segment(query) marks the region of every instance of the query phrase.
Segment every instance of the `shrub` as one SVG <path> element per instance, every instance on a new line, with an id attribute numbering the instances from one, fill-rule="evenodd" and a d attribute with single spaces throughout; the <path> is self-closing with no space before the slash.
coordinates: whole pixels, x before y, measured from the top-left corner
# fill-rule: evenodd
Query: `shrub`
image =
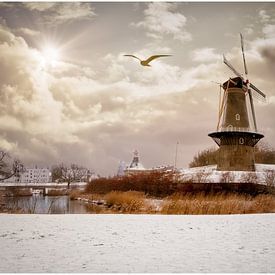
<path id="1" fill-rule="evenodd" d="M 248 172 L 244 173 L 241 177 L 241 182 L 246 183 L 252 183 L 256 184 L 258 181 L 258 180 L 257 176 L 255 172 Z"/>
<path id="2" fill-rule="evenodd" d="M 109 207 L 115 208 L 122 212 L 132 213 L 133 212 L 139 212 L 146 209 L 144 209 L 146 204 L 145 201 L 146 197 L 144 193 L 143 192 L 129 191 L 125 192 L 113 191 L 107 194 L 106 194 L 104 198 L 106 202 Z"/>
<path id="3" fill-rule="evenodd" d="M 108 193 L 112 191 L 124 191 L 124 192 L 132 190 L 133 191 L 143 192 L 147 194 L 158 196 L 166 196 L 173 193 L 173 189 L 176 181 L 176 174 L 177 173 L 173 172 L 154 171 L 149 173 L 142 173 L 129 175 L 121 177 L 103 178 L 95 179 L 88 183 L 85 190 L 86 193 L 95 193 L 104 194 Z"/>
<path id="4" fill-rule="evenodd" d="M 71 192 L 70 190 L 69 196 L 71 200 L 75 200 L 83 193 L 79 190 L 72 190 Z"/>
<path id="5" fill-rule="evenodd" d="M 209 176 L 210 176 L 211 172 L 207 172 L 202 171 L 195 173 L 190 180 L 190 182 L 195 183 L 206 183 Z"/>
<path id="6" fill-rule="evenodd" d="M 275 164 L 275 150 L 272 148 L 266 143 L 261 142 L 259 145 L 255 146 L 255 162 L 257 163 L 274 164 Z"/>
<path id="7" fill-rule="evenodd" d="M 206 149 L 197 153 L 197 154 L 189 164 L 189 167 L 197 167 L 201 166 L 217 164 L 218 156 L 218 149 L 217 149 L 213 147 L 212 148 Z"/>
<path id="8" fill-rule="evenodd" d="M 273 170 L 266 170 L 264 176 L 265 174 L 264 178 L 265 182 L 268 187 L 275 187 L 275 171 Z"/>

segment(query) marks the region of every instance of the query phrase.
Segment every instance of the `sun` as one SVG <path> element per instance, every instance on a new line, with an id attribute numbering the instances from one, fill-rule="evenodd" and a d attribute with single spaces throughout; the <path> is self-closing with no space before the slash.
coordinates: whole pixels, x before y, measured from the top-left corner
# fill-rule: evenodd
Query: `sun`
<path id="1" fill-rule="evenodd" d="M 46 46 L 42 51 L 42 55 L 43 63 L 45 66 L 56 67 L 58 63 L 60 60 L 60 53 L 59 49 L 53 46 Z"/>

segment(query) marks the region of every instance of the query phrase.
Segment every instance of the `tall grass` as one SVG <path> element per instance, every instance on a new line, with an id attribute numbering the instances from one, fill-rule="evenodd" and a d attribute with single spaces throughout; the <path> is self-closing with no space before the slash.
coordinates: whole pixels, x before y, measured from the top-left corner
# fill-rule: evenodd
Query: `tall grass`
<path id="1" fill-rule="evenodd" d="M 149 197 L 142 192 L 130 191 L 125 192 L 119 191 L 113 191 L 104 195 L 96 194 L 92 196 L 91 194 L 81 194 L 82 198 L 105 200 L 105 205 L 88 204 L 92 213 L 114 213 L 155 214 L 187 214 L 195 215 L 199 214 L 203 215 L 208 214 L 240 214 L 263 213 L 275 213 L 275 196 L 265 194 L 254 196 L 245 194 L 229 193 L 214 193 L 210 194 L 202 193 L 188 193 L 184 194 L 178 193 L 166 197 L 162 199 L 157 199 L 153 197 Z"/>
<path id="2" fill-rule="evenodd" d="M 203 194 L 198 194 L 194 195 L 188 194 L 187 195 L 175 194 L 175 195 L 168 197 L 164 200 L 163 206 L 161 210 L 161 214 L 237 214 L 260 213 L 275 213 L 275 197 L 271 195 L 259 195 L 254 197 L 249 195 L 233 194 L 211 194 L 207 195 Z"/>
<path id="3" fill-rule="evenodd" d="M 131 191 L 124 192 L 116 191 L 112 191 L 104 196 L 105 202 L 106 200 L 107 205 L 113 209 L 123 213 L 135 213 L 140 212 L 138 213 L 148 210 L 148 208 L 146 202 L 146 196 L 143 192 Z"/>
<path id="4" fill-rule="evenodd" d="M 82 192 L 79 190 L 72 190 L 69 192 L 69 196 L 71 200 L 75 200 L 79 198 L 81 196 Z"/>

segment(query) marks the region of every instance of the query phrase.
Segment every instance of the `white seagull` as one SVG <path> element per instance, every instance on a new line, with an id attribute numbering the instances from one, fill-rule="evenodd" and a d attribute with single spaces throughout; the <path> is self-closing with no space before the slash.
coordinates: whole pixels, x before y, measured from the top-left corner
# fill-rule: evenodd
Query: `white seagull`
<path id="1" fill-rule="evenodd" d="M 161 57 L 165 57 L 170 56 L 172 55 L 155 55 L 151 56 L 147 59 L 146 60 L 142 60 L 139 58 L 133 55 L 123 55 L 126 56 L 135 58 L 139 60 L 141 65 L 144 66 L 149 66 L 149 67 L 152 65 L 149 65 L 150 62 L 155 59 Z"/>

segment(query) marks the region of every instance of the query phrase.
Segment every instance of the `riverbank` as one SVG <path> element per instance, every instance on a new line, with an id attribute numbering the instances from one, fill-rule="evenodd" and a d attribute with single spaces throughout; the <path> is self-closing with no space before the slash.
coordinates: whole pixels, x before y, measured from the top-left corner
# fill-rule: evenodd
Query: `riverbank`
<path id="1" fill-rule="evenodd" d="M 156 273 L 194 272 L 243 273 L 272 273 L 275 269 L 275 214 L 247 215 L 12 215 L 0 214 L 0 240 L 1 246 L 0 273 L 19 272 L 28 273 L 35 272 L 92 273 L 114 272 L 125 273 Z"/>
<path id="2" fill-rule="evenodd" d="M 73 192 L 70 196 L 72 199 L 84 202 L 93 213 L 110 214 L 116 214 L 120 213 L 129 214 L 189 214 L 194 215 L 205 214 L 209 215 L 214 214 L 235 214 L 270 213 L 275 213 L 275 196 L 273 195 L 264 194 L 253 196 L 247 194 L 227 193 L 216 193 L 212 194 L 198 193 L 193 194 L 191 193 L 183 194 L 177 193 L 163 198 L 148 196 L 142 192 L 130 191 L 125 192 L 117 191 L 113 191 L 106 194 L 96 194 L 84 192 Z"/>

